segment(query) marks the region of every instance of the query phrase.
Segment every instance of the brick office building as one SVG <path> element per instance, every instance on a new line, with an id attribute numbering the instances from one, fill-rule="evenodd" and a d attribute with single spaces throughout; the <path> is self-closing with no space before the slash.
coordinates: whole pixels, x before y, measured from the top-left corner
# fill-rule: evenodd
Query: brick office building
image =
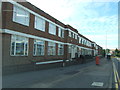
<path id="1" fill-rule="evenodd" d="M 90 40 L 79 33 L 76 29 L 69 25 L 66 25 L 56 19 L 28 2 L 16 2 L 12 0 L 9 0 L 9 2 L 3 2 L 2 5 L 2 30 L 1 28 L 2 34 L 2 45 L 3 47 L 2 52 L 2 56 L 3 74 L 5 73 L 9 73 L 13 71 L 17 72 L 24 71 L 32 70 L 40 68 L 48 68 L 55 65 L 56 66 L 62 66 L 64 60 L 69 60 L 75 57 L 76 53 L 79 55 L 90 55 L 95 56 L 98 52 L 95 46 L 100 47 Z"/>

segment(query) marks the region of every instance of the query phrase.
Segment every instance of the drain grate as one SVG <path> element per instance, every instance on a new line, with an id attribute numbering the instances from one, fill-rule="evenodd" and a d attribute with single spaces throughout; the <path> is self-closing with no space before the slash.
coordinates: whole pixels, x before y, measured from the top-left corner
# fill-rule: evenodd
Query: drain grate
<path id="1" fill-rule="evenodd" d="M 81 72 L 79 71 L 74 71 L 65 73 L 63 74 L 67 75 L 71 75 Z"/>

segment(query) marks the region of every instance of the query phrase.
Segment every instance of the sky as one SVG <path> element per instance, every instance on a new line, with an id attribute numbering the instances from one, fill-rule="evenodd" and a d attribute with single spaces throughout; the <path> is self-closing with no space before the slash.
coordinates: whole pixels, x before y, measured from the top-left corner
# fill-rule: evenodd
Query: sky
<path id="1" fill-rule="evenodd" d="M 78 30 L 79 33 L 85 36 L 89 39 L 95 42 L 99 45 L 103 47 L 104 49 L 108 48 L 109 49 L 114 49 L 118 48 L 118 0 L 82 0 L 26 0 L 52 16 L 62 22 L 62 23 L 71 25 L 73 27 Z"/>

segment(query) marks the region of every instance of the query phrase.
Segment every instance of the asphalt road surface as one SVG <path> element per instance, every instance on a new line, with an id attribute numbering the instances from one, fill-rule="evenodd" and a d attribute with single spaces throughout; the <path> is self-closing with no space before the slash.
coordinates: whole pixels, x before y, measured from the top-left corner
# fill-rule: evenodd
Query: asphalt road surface
<path id="1" fill-rule="evenodd" d="M 100 60 L 100 64 L 98 65 L 95 64 L 95 60 L 94 60 L 91 62 L 83 64 L 69 66 L 65 67 L 61 67 L 52 69 L 36 71 L 34 71 L 22 73 L 11 75 L 3 76 L 3 88 L 113 88 L 111 87 L 115 88 L 116 87 L 114 78 L 113 67 L 113 63 L 114 61 L 117 70 L 120 71 L 120 70 L 119 70 L 120 64 L 119 64 L 117 59 L 113 59 L 109 61 L 108 61 L 104 58 Z M 120 73 L 119 71 L 119 75 L 120 75 Z"/>

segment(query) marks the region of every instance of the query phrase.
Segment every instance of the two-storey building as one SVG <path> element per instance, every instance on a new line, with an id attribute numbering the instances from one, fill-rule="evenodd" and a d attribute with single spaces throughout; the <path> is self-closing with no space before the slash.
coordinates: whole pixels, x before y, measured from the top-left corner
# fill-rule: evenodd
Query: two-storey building
<path id="1" fill-rule="evenodd" d="M 1 28 L 2 34 L 2 47 L 3 45 L 2 53 L 2 57 L 3 73 L 5 73 L 15 71 L 17 72 L 24 71 L 32 70 L 40 68 L 48 68 L 54 65 L 57 66 L 62 66 L 64 60 L 68 60 L 76 57 L 76 53 L 79 57 L 79 55 L 91 55 L 95 56 L 95 53 L 97 49 L 93 46 L 93 42 L 79 33 L 78 30 L 69 25 L 66 25 L 61 22 L 48 14 L 41 10 L 35 6 L 28 2 L 17 2 L 13 0 L 8 0 L 8 2 L 3 2 L 2 5 L 2 30 Z"/>

